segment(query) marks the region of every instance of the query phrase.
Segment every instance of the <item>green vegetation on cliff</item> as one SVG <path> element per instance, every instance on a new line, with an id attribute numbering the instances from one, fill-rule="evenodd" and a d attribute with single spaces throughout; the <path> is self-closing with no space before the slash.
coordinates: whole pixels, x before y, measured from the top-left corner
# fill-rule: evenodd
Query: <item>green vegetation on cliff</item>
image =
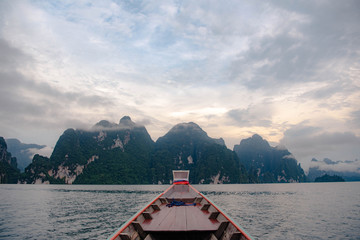
<path id="1" fill-rule="evenodd" d="M 37 154 L 35 155 L 34 155 L 32 163 L 27 167 L 25 169 L 25 173 L 22 174 L 20 178 L 20 182 L 25 183 L 46 183 L 59 184 L 63 184 L 65 183 L 64 179 L 57 179 L 52 176 L 50 176 L 49 172 L 52 172 L 52 169 L 54 165 L 48 157 L 41 156 Z"/>
<path id="2" fill-rule="evenodd" d="M 66 130 L 60 137 L 50 158 L 35 155 L 33 161 L 25 170 L 20 182 L 33 183 L 99 184 L 169 184 L 172 180 L 172 170 L 181 169 L 190 169 L 190 183 L 239 183 L 274 182 L 299 182 L 304 181 L 305 175 L 302 169 L 288 151 L 270 147 L 267 142 L 257 135 L 252 138 L 243 140 L 233 151 L 226 147 L 223 140 L 211 138 L 195 123 L 182 123 L 175 126 L 166 134 L 155 142 L 151 138 L 145 127 L 136 124 L 128 117 L 123 117 L 118 124 L 103 120 L 99 122 L 89 130 L 73 129 Z"/>
<path id="3" fill-rule="evenodd" d="M 98 122 L 90 131 L 69 129 L 65 131 L 58 141 L 48 162 L 45 158 L 41 161 L 38 159 L 34 159 L 32 164 L 24 172 L 29 176 L 31 172 L 37 172 L 37 179 L 26 177 L 25 181 L 29 183 L 34 183 L 40 176 L 43 181 L 48 181 L 51 183 L 59 183 L 58 179 L 65 183 L 84 184 L 144 184 L 149 183 L 148 170 L 151 152 L 154 144 L 145 127 L 136 125 L 128 116 L 121 119 L 119 124 L 111 123 L 107 121 Z"/>
<path id="4" fill-rule="evenodd" d="M 19 169 L 17 169 L 17 162 L 16 158 L 12 157 L 11 153 L 7 152 L 7 145 L 3 137 L 0 137 L 0 183 L 17 183 L 20 173 Z"/>
<path id="5" fill-rule="evenodd" d="M 155 148 L 151 163 L 151 172 L 152 182 L 168 183 L 172 180 L 171 169 L 186 169 L 190 170 L 190 181 L 193 183 L 234 183 L 248 182 L 247 174 L 243 166 L 239 163 L 239 159 L 233 151 L 227 149 L 225 145 L 219 144 L 224 142 L 217 139 L 211 139 L 196 123 L 183 123 L 175 126 L 164 136 L 158 139 L 155 145 Z"/>
<path id="6" fill-rule="evenodd" d="M 345 182 L 345 181 L 342 177 L 335 175 L 331 176 L 331 175 L 326 174 L 320 177 L 317 177 L 315 180 L 315 182 Z"/>
<path id="7" fill-rule="evenodd" d="M 98 132 L 78 132 L 80 145 L 83 150 L 79 155 L 85 156 L 87 165 L 82 174 L 77 177 L 74 183 L 79 184 L 89 184 L 93 183 L 102 184 L 150 184 L 148 175 L 150 158 L 154 143 L 151 139 L 148 133 L 144 127 L 135 127 L 131 129 L 105 130 Z M 89 163 L 90 158 L 95 160 Z"/>
<path id="8" fill-rule="evenodd" d="M 248 172 L 252 182 L 268 183 L 285 182 L 304 182 L 306 178 L 304 171 L 290 152 L 286 149 L 278 147 L 271 147 L 268 142 L 258 135 L 256 134 L 250 138 L 242 140 L 239 145 L 234 145 L 234 150 L 240 159 L 240 162 L 244 164 Z"/>

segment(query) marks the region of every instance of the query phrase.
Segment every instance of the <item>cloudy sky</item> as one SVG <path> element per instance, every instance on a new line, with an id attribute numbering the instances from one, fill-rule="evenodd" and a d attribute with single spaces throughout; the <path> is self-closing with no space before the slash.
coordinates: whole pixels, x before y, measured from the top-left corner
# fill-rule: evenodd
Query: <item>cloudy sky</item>
<path id="1" fill-rule="evenodd" d="M 278 144 L 285 145 L 306 168 L 313 157 L 318 159 L 329 158 L 335 161 L 355 160 L 360 158 L 360 1 L 341 1 L 169 1 L 46 1 L 2 0 L 0 6 L 0 134 L 6 138 L 17 138 L 26 143 L 46 144 L 52 148 L 65 129 L 90 127 L 101 119 L 117 122 L 124 115 L 130 116 L 133 121 L 145 125 L 154 140 L 163 135 L 176 123 L 195 121 L 213 138 L 223 137 L 230 150 L 243 139 L 257 133 L 274 145 Z"/>

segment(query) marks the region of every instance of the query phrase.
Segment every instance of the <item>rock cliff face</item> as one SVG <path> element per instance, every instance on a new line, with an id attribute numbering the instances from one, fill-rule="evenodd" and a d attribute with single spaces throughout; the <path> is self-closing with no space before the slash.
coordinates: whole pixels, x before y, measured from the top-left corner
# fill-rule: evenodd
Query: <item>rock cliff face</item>
<path id="1" fill-rule="evenodd" d="M 20 172 L 17 168 L 17 162 L 16 158 L 12 157 L 10 153 L 7 150 L 7 145 L 4 138 L 0 136 L 0 183 L 17 183 L 18 181 L 19 176 Z"/>
<path id="2" fill-rule="evenodd" d="M 70 166 L 64 166 L 65 163 L 63 163 L 60 165 L 59 165 L 57 169 L 50 169 L 48 172 L 49 176 L 50 176 L 56 179 L 63 179 L 66 184 L 72 184 L 80 174 L 82 174 L 84 170 L 89 164 L 93 162 L 100 157 L 97 156 L 95 155 L 88 159 L 87 163 L 83 165 L 77 164 L 76 163 L 73 170 L 68 167 Z"/>
<path id="3" fill-rule="evenodd" d="M 172 178 L 170 169 L 190 169 L 190 181 L 193 183 L 233 183 L 248 182 L 247 174 L 243 166 L 239 163 L 239 159 L 233 151 L 227 149 L 223 141 L 211 138 L 196 124 L 191 122 L 189 123 L 182 123 L 175 126 L 164 136 L 157 140 L 150 168 L 151 172 L 152 182 L 157 183 L 170 183 Z"/>
<path id="4" fill-rule="evenodd" d="M 283 148 L 272 148 L 267 141 L 256 135 L 251 138 L 242 140 L 240 144 L 235 146 L 233 151 L 229 150 L 225 145 L 223 140 L 211 138 L 194 122 L 177 124 L 166 134 L 155 142 L 151 138 L 145 127 L 132 122 L 129 117 L 123 117 L 118 124 L 103 120 L 94 125 L 90 130 L 68 129 L 61 135 L 50 158 L 35 155 L 33 161 L 26 169 L 20 181 L 24 183 L 102 184 L 169 184 L 172 180 L 172 169 L 190 169 L 190 181 L 195 184 L 202 183 L 220 184 L 225 183 L 282 182 L 300 182 L 305 181 L 305 173 L 289 151 Z"/>
<path id="5" fill-rule="evenodd" d="M 223 140 L 210 138 L 196 123 L 185 123 L 176 125 L 163 137 L 158 139 L 156 143 L 152 141 L 145 127 L 136 124 L 128 117 L 123 117 L 118 124 L 103 120 L 96 124 L 89 130 L 79 130 L 69 129 L 65 131 L 58 141 L 50 158 L 35 155 L 32 163 L 25 170 L 25 175 L 22 179 L 22 183 L 55 183 L 78 184 L 155 184 L 170 183 L 172 179 L 172 169 L 190 169 L 190 180 L 194 183 L 233 183 L 248 182 L 247 173 L 234 152 L 226 148 Z"/>
<path id="6" fill-rule="evenodd" d="M 242 140 L 239 145 L 234 145 L 234 150 L 240 159 L 240 162 L 244 164 L 248 172 L 252 182 L 276 183 L 277 182 L 304 182 L 306 179 L 305 173 L 292 154 L 288 150 L 283 147 L 271 147 L 268 142 L 258 135 L 256 134 L 250 138 Z"/>
<path id="7" fill-rule="evenodd" d="M 50 159 L 47 157 L 41 156 L 37 154 L 33 157 L 32 163 L 29 166 L 25 168 L 25 172 L 21 177 L 19 181 L 20 183 L 37 184 L 47 184 L 51 183 L 56 184 L 60 184 L 64 183 L 64 180 L 60 179 L 55 179 L 51 174 L 51 170 L 53 166 Z"/>
<path id="8" fill-rule="evenodd" d="M 150 157 L 154 142 L 151 139 L 145 127 L 135 124 L 129 117 L 125 117 L 120 120 L 119 124 L 113 123 L 103 120 L 96 124 L 89 130 L 79 130 L 69 129 L 65 131 L 58 141 L 49 160 L 39 156 L 34 157 L 33 163 L 25 170 L 26 177 L 22 179 L 24 183 L 41 183 L 92 184 L 125 184 L 150 183 L 148 179 L 148 168 Z"/>

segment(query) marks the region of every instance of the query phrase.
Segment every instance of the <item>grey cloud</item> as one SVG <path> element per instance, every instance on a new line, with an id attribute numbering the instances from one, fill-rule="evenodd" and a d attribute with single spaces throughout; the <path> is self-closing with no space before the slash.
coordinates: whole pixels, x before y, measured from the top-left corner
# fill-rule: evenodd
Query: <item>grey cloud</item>
<path id="1" fill-rule="evenodd" d="M 326 158 L 322 160 L 324 161 L 323 162 L 329 165 L 334 165 L 339 163 L 341 161 L 337 161 L 337 162 L 330 160 L 332 159 Z"/>
<path id="2" fill-rule="evenodd" d="M 299 96 L 299 99 L 310 99 L 315 100 L 319 102 L 318 107 L 330 110 L 337 110 L 347 108 L 353 108 L 351 101 L 347 100 L 348 96 L 350 96 L 359 93 L 360 88 L 350 80 L 351 81 L 340 79 L 339 80 L 327 83 L 327 86 L 311 91 L 309 91 Z M 354 118 L 353 112 L 350 117 Z M 330 98 L 333 101 L 329 101 Z M 355 123 L 356 126 L 356 122 Z"/>
<path id="3" fill-rule="evenodd" d="M 24 54 L 19 50 L 9 45 L 4 39 L 0 38 L 0 53 L 1 51 L 0 58 L 0 70 L 2 71 L 6 71 L 15 67 L 20 64 L 27 64 L 31 59 L 32 58 Z"/>
<path id="4" fill-rule="evenodd" d="M 91 107 L 95 106 L 110 107 L 114 105 L 112 101 L 106 98 L 100 96 L 94 95 L 81 95 L 79 96 L 78 96 L 77 100 L 80 106 L 84 106 Z"/>
<path id="5" fill-rule="evenodd" d="M 18 112 L 38 114 L 46 112 L 46 108 L 51 109 L 55 108 L 58 110 L 63 109 L 67 109 L 69 104 L 73 103 L 77 103 L 79 106 L 91 108 L 92 107 L 105 106 L 109 107 L 113 105 L 111 100 L 97 95 L 90 95 L 79 92 L 63 92 L 58 90 L 46 83 L 38 83 L 30 79 L 28 79 L 22 75 L 16 72 L 4 73 L 0 71 L 0 80 L 1 78 L 0 87 L 0 97 L 3 103 L 0 111 L 14 111 L 13 114 Z M 21 93 L 24 91 L 30 92 L 31 96 L 26 96 Z"/>
<path id="6" fill-rule="evenodd" d="M 29 98 L 24 96 L 21 94 L 22 88 L 21 84 L 26 82 L 21 74 L 15 72 L 7 73 L 0 72 L 0 102 L 2 103 L 0 107 L 0 111 L 3 116 L 9 115 L 13 116 L 17 116 L 21 114 L 25 114 L 36 115 L 42 114 L 47 111 L 40 102 L 32 102 Z M 25 85 L 24 89 L 28 89 Z"/>
<path id="7" fill-rule="evenodd" d="M 67 128 L 82 129 L 89 129 L 92 123 L 90 123 L 86 120 L 88 119 L 83 119 L 79 118 L 76 114 L 72 114 L 65 119 L 64 118 L 63 126 L 66 126 Z"/>
<path id="8" fill-rule="evenodd" d="M 350 113 L 350 120 L 348 121 L 350 125 L 358 129 L 360 128 L 360 110 L 357 110 Z"/>
<path id="9" fill-rule="evenodd" d="M 312 161 L 310 165 L 313 168 L 317 168 L 326 171 L 335 172 L 333 173 L 337 174 L 341 173 L 344 174 L 347 172 L 351 174 L 349 175 L 356 175 L 360 174 L 360 161 L 357 159 L 353 160 L 339 161 L 334 161 L 328 158 L 323 158 L 325 159 L 321 160 Z"/>
<path id="10" fill-rule="evenodd" d="M 329 62 L 336 62 L 340 59 L 347 58 L 346 64 L 352 65 L 359 57 L 357 50 L 360 50 L 360 33 L 358 29 L 358 24 L 360 17 L 358 10 L 354 10 L 354 6 L 359 4 L 343 4 L 339 9 L 330 4 L 318 6 L 314 4 L 309 5 L 303 2 L 296 5 L 305 5 L 296 7 L 288 5 L 285 9 L 291 13 L 302 13 L 301 7 L 307 10 L 302 12 L 310 15 L 308 23 L 294 20 L 288 24 L 284 18 L 284 24 L 278 26 L 279 33 L 260 39 L 259 43 L 254 43 L 248 52 L 239 55 L 237 60 L 232 63 L 229 70 L 233 79 L 248 87 L 253 89 L 262 88 L 270 88 L 279 87 L 299 82 L 314 81 L 333 81 L 340 77 L 339 75 L 334 75 L 333 69 L 327 69 Z M 294 31 L 301 36 L 292 35 Z M 335 91 L 332 85 L 330 90 Z M 335 22 L 333 18 L 338 18 Z"/>
<path id="11" fill-rule="evenodd" d="M 359 11 L 360 5 L 357 0 L 349 0 L 345 2 L 335 1 L 313 1 L 309 2 L 305 1 L 298 2 L 284 1 L 272 1 L 273 5 L 290 11 L 294 11 L 305 14 L 308 14 L 316 17 L 318 24 L 312 27 L 314 34 L 321 34 L 328 33 L 334 30 L 343 31 L 351 31 L 357 28 L 357 22 L 360 18 Z M 320 29 L 318 25 L 323 26 Z"/>
<path id="12" fill-rule="evenodd" d="M 309 136 L 312 136 L 320 132 L 321 128 L 319 127 L 310 126 L 306 124 L 306 121 L 305 121 L 301 123 L 297 125 L 296 125 L 291 128 L 287 130 L 286 129 L 285 135 L 291 137 L 293 136 L 305 138 Z"/>
<path id="13" fill-rule="evenodd" d="M 239 126 L 244 127 L 257 126 L 270 127 L 272 123 L 271 117 L 272 115 L 272 109 L 271 104 L 264 103 L 262 104 L 257 105 L 253 106 L 250 106 L 246 109 L 233 109 L 227 112 L 227 116 L 234 122 Z"/>
<path id="14" fill-rule="evenodd" d="M 331 129 L 324 129 L 320 127 L 309 126 L 305 121 L 303 123 L 296 125 L 284 132 L 284 136 L 280 141 L 280 143 L 288 147 L 289 151 L 293 153 L 302 163 L 308 164 L 312 158 L 326 158 L 333 159 L 337 161 L 340 161 L 356 159 L 360 157 L 360 138 L 353 133 L 349 132 L 332 132 Z"/>
<path id="15" fill-rule="evenodd" d="M 152 120 L 150 119 L 143 119 L 141 120 L 136 122 L 137 124 L 145 126 L 148 125 L 152 124 Z"/>
<path id="16" fill-rule="evenodd" d="M 48 84 L 43 82 L 39 83 L 33 80 L 34 79 L 29 79 L 14 69 L 11 69 L 7 71 L 0 71 L 0 76 L 1 80 L 0 85 L 2 90 L 0 91 L 6 92 L 17 95 L 21 94 L 22 91 L 26 91 L 33 92 L 34 96 L 39 95 L 45 95 L 52 98 L 61 97 L 65 97 L 71 100 L 75 97 L 75 93 L 62 93 Z"/>
<path id="17" fill-rule="evenodd" d="M 312 91 L 305 93 L 301 96 L 301 98 L 305 98 L 320 99 L 325 99 L 329 98 L 339 91 L 341 88 L 341 82 L 340 85 L 336 84 L 327 86 L 317 90 Z"/>
<path id="18" fill-rule="evenodd" d="M 53 151 L 53 148 L 48 146 L 46 146 L 40 149 L 32 148 L 31 148 L 26 151 L 30 152 L 33 155 L 37 154 L 41 154 L 39 155 L 50 157 Z"/>
<path id="19" fill-rule="evenodd" d="M 2 117 L 0 122 L 3 126 L 12 125 L 25 124 L 25 120 L 29 122 L 35 122 L 45 125 L 54 125 L 63 124 L 68 121 L 72 122 L 73 115 L 69 113 L 71 108 L 87 108 L 94 109 L 105 106 L 109 107 L 113 106 L 112 99 L 82 92 L 67 92 L 56 88 L 45 82 L 39 82 L 24 75 L 17 70 L 19 66 L 34 64 L 32 59 L 22 52 L 22 51 L 11 46 L 4 40 L 0 38 L 0 49 L 2 52 L 0 59 L 0 112 Z M 83 124 L 77 122 L 76 126 Z M 56 117 L 57 120 L 62 119 L 62 121 L 55 121 Z"/>
<path id="20" fill-rule="evenodd" d="M 359 144 L 360 147 L 360 138 L 353 133 L 349 132 L 328 132 L 323 129 L 319 127 L 305 126 L 300 125 L 285 131 L 284 137 L 281 141 L 282 144 L 294 146 L 295 145 L 299 148 L 305 148 L 303 149 L 309 148 L 309 152 L 313 148 L 319 148 L 323 150 L 336 148 L 334 147 L 337 146 L 354 145 Z"/>

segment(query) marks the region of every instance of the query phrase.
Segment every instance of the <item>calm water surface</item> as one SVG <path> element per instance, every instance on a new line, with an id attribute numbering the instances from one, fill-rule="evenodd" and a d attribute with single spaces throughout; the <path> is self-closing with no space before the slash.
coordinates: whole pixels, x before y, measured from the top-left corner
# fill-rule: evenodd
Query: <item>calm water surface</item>
<path id="1" fill-rule="evenodd" d="M 231 185 L 193 185 L 200 191 L 206 195 L 235 220 L 250 234 L 257 239 L 360 239 L 360 182 L 348 182 L 344 183 L 319 183 L 285 184 Z M 106 239 L 127 220 L 145 205 L 168 187 L 164 185 L 138 185 L 134 186 L 108 185 L 0 185 L 0 239 Z"/>

